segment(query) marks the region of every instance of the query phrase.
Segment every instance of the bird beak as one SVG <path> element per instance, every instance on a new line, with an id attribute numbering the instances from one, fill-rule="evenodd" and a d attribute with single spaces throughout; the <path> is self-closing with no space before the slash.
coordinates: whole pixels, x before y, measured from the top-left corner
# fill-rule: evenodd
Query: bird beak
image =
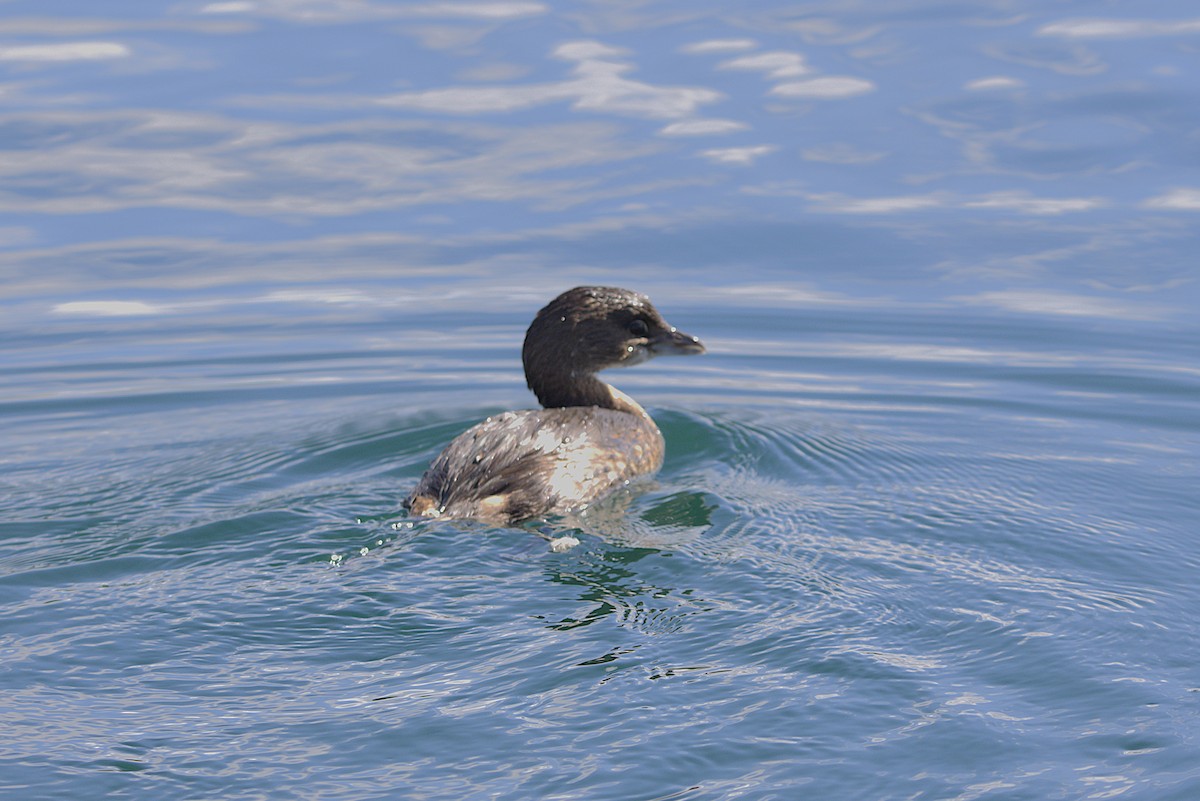
<path id="1" fill-rule="evenodd" d="M 706 352 L 706 348 L 698 338 L 680 331 L 672 327 L 668 332 L 656 336 L 648 340 L 647 346 L 654 356 L 668 355 L 680 355 L 701 354 Z"/>

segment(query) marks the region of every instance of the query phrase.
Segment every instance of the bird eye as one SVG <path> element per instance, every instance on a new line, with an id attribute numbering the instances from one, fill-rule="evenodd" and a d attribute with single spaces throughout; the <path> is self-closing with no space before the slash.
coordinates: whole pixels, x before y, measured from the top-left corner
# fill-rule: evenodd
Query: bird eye
<path id="1" fill-rule="evenodd" d="M 641 319 L 634 319 L 628 324 L 628 329 L 634 336 L 643 337 L 648 334 L 648 327 L 645 321 Z"/>

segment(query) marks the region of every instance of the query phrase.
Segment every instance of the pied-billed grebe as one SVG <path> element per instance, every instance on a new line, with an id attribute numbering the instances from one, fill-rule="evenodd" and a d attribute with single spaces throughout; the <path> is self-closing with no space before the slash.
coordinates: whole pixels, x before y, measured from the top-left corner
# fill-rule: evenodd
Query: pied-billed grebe
<path id="1" fill-rule="evenodd" d="M 625 289 L 609 287 L 577 287 L 558 296 L 538 313 L 526 333 L 522 356 L 527 383 L 545 409 L 507 412 L 484 420 L 452 441 L 433 462 L 404 505 L 416 516 L 473 519 L 504 523 L 581 510 L 634 477 L 655 472 L 662 464 L 664 445 L 662 434 L 645 410 L 629 396 L 598 379 L 596 373 L 607 368 L 639 364 L 656 355 L 704 353 L 701 341 L 668 325 L 646 296 Z"/>

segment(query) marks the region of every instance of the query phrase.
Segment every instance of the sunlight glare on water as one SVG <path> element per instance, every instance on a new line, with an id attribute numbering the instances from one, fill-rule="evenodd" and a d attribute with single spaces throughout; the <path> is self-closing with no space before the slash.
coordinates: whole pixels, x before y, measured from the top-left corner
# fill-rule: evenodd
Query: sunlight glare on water
<path id="1" fill-rule="evenodd" d="M 1200 386 L 1197 269 L 1200 18 L 1189 4 L 974 2 L 544 4 L 198 0 L 162 5 L 10 0 L 0 21 L 0 424 L 1 794 L 4 798 L 621 799 L 1134 799 L 1188 801 L 1200 796 L 1199 556 Z M 558 292 L 578 284 L 622 285 L 649 294 L 671 323 L 704 339 L 709 353 L 604 374 L 653 413 L 668 443 L 664 470 L 576 516 L 507 528 L 406 518 L 401 502 L 445 443 L 490 414 L 534 404 L 521 376 L 520 345 L 530 317 Z"/>

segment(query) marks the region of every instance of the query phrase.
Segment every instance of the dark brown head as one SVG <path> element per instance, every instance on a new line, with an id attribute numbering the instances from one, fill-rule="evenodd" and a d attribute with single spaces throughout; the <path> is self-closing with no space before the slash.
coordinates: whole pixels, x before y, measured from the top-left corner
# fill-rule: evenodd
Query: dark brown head
<path id="1" fill-rule="evenodd" d="M 614 287 L 577 287 L 561 294 L 539 312 L 527 331 L 523 349 L 523 361 L 527 382 L 543 406 L 605 405 L 595 395 L 595 386 L 605 386 L 594 379 L 595 373 L 608 368 L 638 364 L 658 355 L 703 353 L 705 349 L 699 339 L 678 331 L 666 322 L 645 295 Z"/>

